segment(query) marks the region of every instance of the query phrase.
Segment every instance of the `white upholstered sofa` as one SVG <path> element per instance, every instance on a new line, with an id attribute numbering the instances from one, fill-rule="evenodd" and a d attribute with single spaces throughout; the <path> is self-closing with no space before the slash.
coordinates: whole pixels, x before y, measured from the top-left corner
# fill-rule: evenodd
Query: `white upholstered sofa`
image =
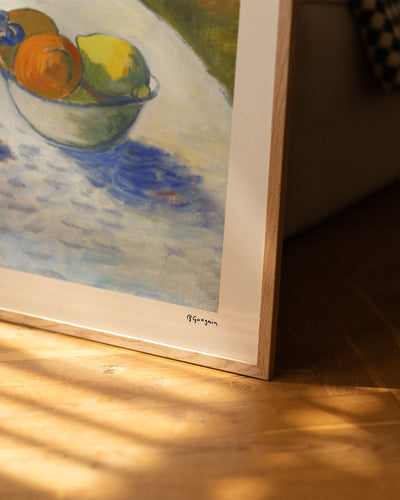
<path id="1" fill-rule="evenodd" d="M 293 82 L 290 110 L 288 171 L 287 178 L 285 235 L 292 235 L 321 221 L 399 178 L 400 174 L 400 93 L 385 93 L 375 81 L 365 56 L 364 47 L 359 34 L 357 22 L 350 8 L 350 0 L 300 0 L 296 24 Z"/>

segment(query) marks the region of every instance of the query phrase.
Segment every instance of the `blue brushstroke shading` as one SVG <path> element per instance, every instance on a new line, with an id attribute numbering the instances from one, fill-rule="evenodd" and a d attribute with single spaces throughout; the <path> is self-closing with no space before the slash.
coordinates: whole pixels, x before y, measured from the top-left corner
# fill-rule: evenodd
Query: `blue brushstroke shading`
<path id="1" fill-rule="evenodd" d="M 106 189 L 108 193 L 116 199 L 135 208 L 147 211 L 157 211 L 157 206 L 168 204 L 172 211 L 197 214 L 196 223 L 204 227 L 220 226 L 223 222 L 224 214 L 219 211 L 211 198 L 202 187 L 204 180 L 201 176 L 194 175 L 188 167 L 182 164 L 173 156 L 158 148 L 128 140 L 111 149 L 104 151 L 85 151 L 66 148 L 62 148 L 63 153 L 75 159 L 85 172 L 88 179 L 94 187 Z"/>
<path id="2" fill-rule="evenodd" d="M 4 142 L 0 140 L 0 162 L 6 161 L 10 159 L 14 159 L 14 155 L 12 153 L 10 149 Z"/>

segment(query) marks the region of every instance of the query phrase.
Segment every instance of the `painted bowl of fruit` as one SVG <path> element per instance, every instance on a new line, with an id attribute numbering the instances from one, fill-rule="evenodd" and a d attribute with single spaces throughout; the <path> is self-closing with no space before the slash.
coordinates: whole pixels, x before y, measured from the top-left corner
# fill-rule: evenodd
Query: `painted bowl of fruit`
<path id="1" fill-rule="evenodd" d="M 59 33 L 55 25 L 44 27 L 42 19 L 48 20 L 43 14 L 24 9 L 22 18 L 18 13 L 0 11 L 0 43 L 1 69 L 6 81 L 11 98 L 20 113 L 33 128 L 43 136 L 62 145 L 80 148 L 93 148 L 106 145 L 119 140 L 126 134 L 135 122 L 145 103 L 154 98 L 158 92 L 158 82 L 151 75 L 145 59 L 139 50 L 128 42 L 112 35 L 97 33 L 77 37 L 74 43 Z M 41 21 L 41 27 L 34 32 L 30 26 L 40 26 L 31 22 L 33 15 Z M 30 23 L 25 22 L 28 13 Z"/>
<path id="2" fill-rule="evenodd" d="M 81 86 L 76 92 L 76 96 L 71 96 L 70 100 L 52 100 L 41 97 L 24 88 L 13 78 L 7 77 L 7 83 L 9 92 L 12 99 L 19 112 L 36 131 L 43 136 L 62 145 L 79 148 L 93 148 L 114 143 L 124 137 L 135 122 L 144 104 L 157 95 L 158 87 L 157 81 L 151 76 L 149 90 L 145 97 L 117 98 L 108 99 L 103 97 L 94 99 Z"/>

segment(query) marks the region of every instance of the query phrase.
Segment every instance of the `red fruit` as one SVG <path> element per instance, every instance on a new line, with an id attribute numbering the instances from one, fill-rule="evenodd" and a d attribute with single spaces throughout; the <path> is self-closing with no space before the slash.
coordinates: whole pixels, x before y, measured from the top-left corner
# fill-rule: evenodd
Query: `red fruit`
<path id="1" fill-rule="evenodd" d="M 72 43 L 72 42 L 62 35 L 44 33 L 29 37 L 22 42 L 18 50 L 15 60 L 14 69 L 16 78 L 21 85 L 30 91 L 42 97 L 50 99 L 58 99 L 66 97 L 77 87 L 82 75 L 82 67 L 81 58 L 78 50 Z"/>

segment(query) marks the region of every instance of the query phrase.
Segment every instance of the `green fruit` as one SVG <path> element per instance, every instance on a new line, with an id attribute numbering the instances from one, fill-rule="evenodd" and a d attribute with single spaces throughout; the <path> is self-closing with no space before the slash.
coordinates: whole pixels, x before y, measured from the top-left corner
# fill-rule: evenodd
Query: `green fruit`
<path id="1" fill-rule="evenodd" d="M 62 100 L 65 102 L 71 103 L 82 104 L 97 103 L 96 99 L 80 86 L 78 86 L 75 91 L 74 91 Z"/>
<path id="2" fill-rule="evenodd" d="M 150 75 L 148 67 L 142 55 L 138 49 L 126 41 L 111 35 L 101 34 L 94 34 L 85 36 L 78 36 L 76 40 L 80 52 L 83 65 L 83 74 L 86 81 L 97 90 L 105 94 L 116 96 L 133 95 L 144 86 L 148 86 Z"/>
<path id="3" fill-rule="evenodd" d="M 149 86 L 146 84 L 143 85 L 137 88 L 132 91 L 132 96 L 137 98 L 140 99 L 145 99 L 149 96 L 151 91 L 150 90 Z"/>

